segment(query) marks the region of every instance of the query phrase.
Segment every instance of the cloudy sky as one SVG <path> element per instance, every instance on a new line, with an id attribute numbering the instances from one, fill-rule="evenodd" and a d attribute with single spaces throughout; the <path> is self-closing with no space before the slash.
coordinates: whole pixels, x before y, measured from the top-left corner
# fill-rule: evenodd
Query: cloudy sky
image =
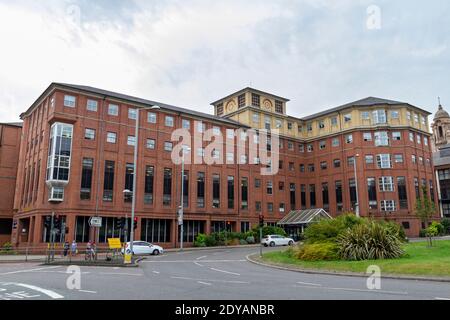
<path id="1" fill-rule="evenodd" d="M 253 87 L 289 98 L 288 113 L 299 117 L 368 96 L 376 96 L 408 102 L 433 112 L 437 109 L 437 96 L 441 96 L 443 104 L 450 110 L 450 2 L 446 0 L 415 1 L 285 0 L 172 0 L 96 0 L 45 0 L 0 0 L 0 122 L 15 121 L 51 82 L 63 82 L 88 85 L 211 113 L 210 102 L 247 86 Z"/>

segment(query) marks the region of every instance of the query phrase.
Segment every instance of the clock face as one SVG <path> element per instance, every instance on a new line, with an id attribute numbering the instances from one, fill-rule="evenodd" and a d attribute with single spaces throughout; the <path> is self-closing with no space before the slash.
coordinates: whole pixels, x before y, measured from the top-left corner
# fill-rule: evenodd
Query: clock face
<path id="1" fill-rule="evenodd" d="M 236 110 L 236 105 L 234 101 L 229 101 L 227 104 L 226 110 L 228 111 L 226 112 L 232 112 Z"/>
<path id="2" fill-rule="evenodd" d="M 270 111 L 272 108 L 272 103 L 270 102 L 271 101 L 266 99 L 263 103 L 264 110 L 265 109 Z"/>

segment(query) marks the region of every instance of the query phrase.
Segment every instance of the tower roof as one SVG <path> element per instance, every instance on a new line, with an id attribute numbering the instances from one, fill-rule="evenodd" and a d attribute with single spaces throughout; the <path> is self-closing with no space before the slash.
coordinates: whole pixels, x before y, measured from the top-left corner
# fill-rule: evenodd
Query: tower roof
<path id="1" fill-rule="evenodd" d="M 438 111 L 436 113 L 434 117 L 434 120 L 446 118 L 450 118 L 450 116 L 448 112 L 444 110 L 439 100 L 439 104 Z"/>

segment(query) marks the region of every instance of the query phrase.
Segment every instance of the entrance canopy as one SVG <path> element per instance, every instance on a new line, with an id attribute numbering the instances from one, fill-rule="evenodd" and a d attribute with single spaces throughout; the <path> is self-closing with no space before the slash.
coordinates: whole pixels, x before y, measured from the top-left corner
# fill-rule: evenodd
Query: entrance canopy
<path id="1" fill-rule="evenodd" d="M 286 226 L 305 225 L 317 221 L 321 219 L 333 219 L 324 209 L 310 209 L 308 210 L 298 210 L 292 211 L 288 214 L 282 219 L 277 223 L 281 226 Z"/>

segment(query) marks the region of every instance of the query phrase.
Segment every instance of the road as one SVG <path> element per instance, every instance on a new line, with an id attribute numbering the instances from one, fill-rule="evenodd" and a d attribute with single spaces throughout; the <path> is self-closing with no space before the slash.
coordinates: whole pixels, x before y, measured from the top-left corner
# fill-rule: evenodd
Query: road
<path id="1" fill-rule="evenodd" d="M 149 257 L 141 263 L 139 268 L 81 267 L 80 288 L 75 287 L 76 281 L 71 281 L 73 290 L 68 288 L 67 281 L 73 274 L 67 274 L 67 267 L 59 266 L 44 266 L 32 263 L 24 264 L 0 264 L 0 300 L 67 299 L 71 300 L 88 299 L 100 300 L 105 299 L 126 299 L 139 300 L 143 299 L 204 300 L 242 300 L 339 299 L 347 300 L 356 299 L 374 300 L 379 299 L 450 299 L 450 283 L 386 279 L 381 279 L 381 290 L 368 290 L 366 284 L 366 278 L 341 276 L 306 274 L 269 268 L 256 265 L 246 261 L 246 256 L 258 250 L 254 248 L 239 248 L 235 249 L 218 249 L 167 253 L 156 257 Z"/>

